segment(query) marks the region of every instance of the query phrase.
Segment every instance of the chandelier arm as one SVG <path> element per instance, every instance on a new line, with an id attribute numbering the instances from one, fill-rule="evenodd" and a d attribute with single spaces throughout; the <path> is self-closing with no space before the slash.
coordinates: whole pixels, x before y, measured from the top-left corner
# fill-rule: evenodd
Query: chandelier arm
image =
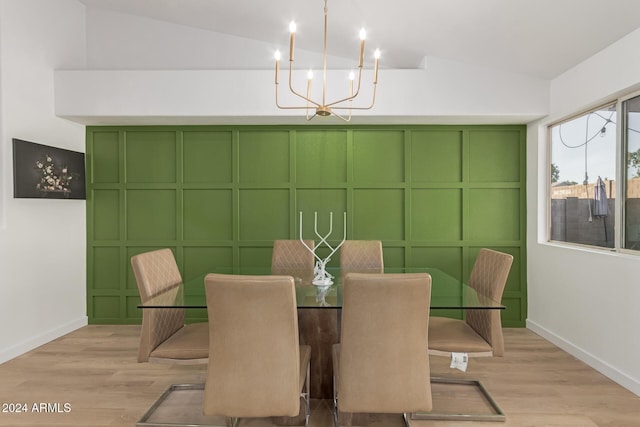
<path id="1" fill-rule="evenodd" d="M 277 107 L 277 108 L 284 109 L 289 108 L 287 107 L 281 106 L 279 103 L 278 93 L 278 89 L 279 85 L 277 81 L 276 80 L 275 87 L 275 103 Z"/>
<path id="2" fill-rule="evenodd" d="M 337 109 L 342 110 L 368 110 L 372 109 L 375 103 L 377 85 L 374 85 L 373 97 L 370 105 L 365 107 L 354 107 L 350 106 L 348 107 L 344 107 L 336 106 L 332 107 L 332 111 Z"/>
<path id="3" fill-rule="evenodd" d="M 304 107 L 284 106 L 280 105 L 279 100 L 278 94 L 279 82 L 279 61 L 276 61 L 276 65 L 275 84 L 275 103 L 278 109 L 300 109 Z"/>
<path id="4" fill-rule="evenodd" d="M 351 113 L 349 113 L 348 117 L 344 117 L 343 115 L 338 114 L 334 112 L 332 112 L 332 115 L 346 122 L 350 122 L 351 118 Z"/>
<path id="5" fill-rule="evenodd" d="M 279 104 L 278 95 L 278 84 L 276 84 L 275 93 L 276 91 L 276 104 L 277 108 L 282 109 L 307 109 L 310 107 L 306 106 L 283 106 Z"/>
<path id="6" fill-rule="evenodd" d="M 362 69 L 362 65 L 360 65 L 359 68 L 358 84 L 356 92 L 351 96 L 338 101 L 335 101 L 327 106 L 339 109 L 350 109 L 353 107 L 333 107 L 334 105 L 339 104 L 346 101 L 351 101 L 358 96 L 360 91 L 361 85 Z M 375 100 L 375 95 L 377 86 L 378 74 L 379 65 L 378 58 L 376 57 L 374 69 L 374 75 L 373 80 L 374 90 L 372 104 L 368 107 L 357 107 L 352 109 L 361 110 L 366 110 L 370 109 L 374 106 Z"/>
<path id="7" fill-rule="evenodd" d="M 362 68 L 363 67 L 359 67 L 359 70 L 358 83 L 356 91 L 353 95 L 331 103 L 326 105 L 328 107 L 333 107 L 334 105 L 338 104 L 355 99 L 359 94 L 361 86 Z M 343 109 L 347 107 L 341 107 Z"/>
<path id="8" fill-rule="evenodd" d="M 320 104 L 305 96 L 297 92 L 293 87 L 292 80 L 293 70 L 292 66 L 293 64 L 293 60 L 290 61 L 289 74 L 289 88 L 292 93 L 302 99 L 313 104 L 318 107 L 322 106 Z M 307 107 L 301 107 L 304 108 L 309 108 Z"/>
<path id="9" fill-rule="evenodd" d="M 279 65 L 279 61 L 276 61 L 275 87 L 275 103 L 278 109 L 304 109 L 308 110 L 310 106 L 286 106 L 280 105 L 279 100 L 278 94 L 279 82 L 279 72 L 280 68 Z M 309 102 L 314 102 L 300 95 L 299 95 L 292 89 L 290 90 L 296 95 L 300 96 Z M 291 87 L 291 78 L 289 83 Z M 316 102 L 315 105 L 319 106 Z M 291 72 L 291 66 L 290 68 L 290 74 Z"/>

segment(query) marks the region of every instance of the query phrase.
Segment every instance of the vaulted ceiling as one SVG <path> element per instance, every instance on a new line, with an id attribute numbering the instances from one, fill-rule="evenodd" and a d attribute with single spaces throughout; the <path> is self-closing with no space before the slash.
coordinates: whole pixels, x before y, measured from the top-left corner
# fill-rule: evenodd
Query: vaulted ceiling
<path id="1" fill-rule="evenodd" d="M 555 77 L 640 27 L 640 0 L 393 0 L 328 0 L 329 22 L 329 55 L 351 57 L 357 56 L 359 28 L 366 27 L 368 34 L 368 47 L 382 49 L 384 68 L 418 68 L 425 57 L 434 56 L 479 66 L 499 69 L 549 79 Z M 288 23 L 294 18 L 298 25 L 297 48 L 321 52 L 324 0 L 81 0 L 87 7 L 105 9 L 246 38 L 282 46 L 288 44 Z"/>

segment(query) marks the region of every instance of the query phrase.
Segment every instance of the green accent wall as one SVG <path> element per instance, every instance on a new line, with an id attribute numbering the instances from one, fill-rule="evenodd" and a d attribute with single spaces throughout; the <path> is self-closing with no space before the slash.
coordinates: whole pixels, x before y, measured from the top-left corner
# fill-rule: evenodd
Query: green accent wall
<path id="1" fill-rule="evenodd" d="M 347 211 L 347 238 L 352 239 L 377 239 L 383 242 L 385 265 L 392 267 L 437 267 L 458 278 L 467 279 L 479 248 L 487 247 L 513 254 L 514 261 L 504 294 L 503 325 L 513 327 L 524 326 L 526 317 L 526 267 L 525 126 L 352 126 L 116 126 L 87 128 L 87 299 L 89 323 L 138 323 L 141 318 L 138 294 L 129 259 L 137 253 L 164 247 L 172 248 L 185 281 L 215 270 L 270 265 L 273 240 L 298 238 L 298 212 L 303 211 L 304 237 L 313 238 L 313 213 L 318 212 L 320 230 L 327 230 L 330 211 L 334 213 L 334 240 L 340 240 L 343 227 L 342 212 Z M 188 312 L 190 320 L 207 318 L 205 310 Z M 462 313 L 440 311 L 433 314 L 457 316 Z M 204 293 L 203 287 L 192 292 Z"/>

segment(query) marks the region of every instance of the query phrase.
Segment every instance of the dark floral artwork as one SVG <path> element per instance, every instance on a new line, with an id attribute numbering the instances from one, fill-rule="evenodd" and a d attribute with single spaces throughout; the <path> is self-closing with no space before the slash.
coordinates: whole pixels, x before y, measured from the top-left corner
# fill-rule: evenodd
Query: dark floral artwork
<path id="1" fill-rule="evenodd" d="M 13 139 L 14 159 L 14 198 L 52 198 L 85 199 L 85 190 L 84 153 L 47 146 L 17 139 Z"/>

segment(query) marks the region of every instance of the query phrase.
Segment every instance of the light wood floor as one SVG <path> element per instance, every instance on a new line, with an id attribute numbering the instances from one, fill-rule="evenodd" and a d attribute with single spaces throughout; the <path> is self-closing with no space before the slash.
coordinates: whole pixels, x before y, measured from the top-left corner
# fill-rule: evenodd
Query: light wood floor
<path id="1" fill-rule="evenodd" d="M 139 326 L 104 326 L 92 325 L 80 329 L 0 366 L 0 410 L 9 409 L 8 404 L 26 404 L 28 413 L 0 413 L 0 426 L 133 426 L 171 383 L 203 383 L 205 365 L 192 366 L 136 363 Z M 480 378 L 507 414 L 506 423 L 471 422 L 411 421 L 412 427 L 445 426 L 526 426 L 537 427 L 546 426 L 605 427 L 640 426 L 640 398 L 526 329 L 506 329 L 505 334 L 507 354 L 504 358 L 473 359 L 466 374 L 448 369 L 448 359 L 431 357 L 432 374 Z M 313 401 L 312 427 L 327 427 L 332 424 L 329 401 Z M 465 403 L 458 395 L 434 388 L 434 404 L 437 408 L 441 401 Z M 392 427 L 403 425 L 399 417 L 375 416 L 369 426 Z M 49 412 L 34 412 L 34 403 L 39 410 L 41 402 Z"/>

